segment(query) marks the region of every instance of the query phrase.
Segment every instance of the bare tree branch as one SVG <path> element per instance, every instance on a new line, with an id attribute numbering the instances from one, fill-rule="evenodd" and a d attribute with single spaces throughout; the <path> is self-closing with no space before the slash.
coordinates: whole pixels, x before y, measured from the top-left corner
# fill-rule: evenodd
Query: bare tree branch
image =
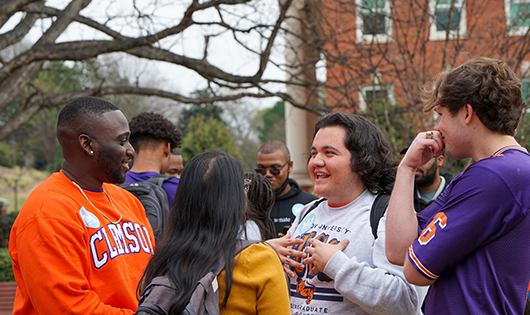
<path id="1" fill-rule="evenodd" d="M 10 84 L 2 84 L 6 77 L 2 77 L 1 74 L 5 68 L 8 68 L 13 61 L 0 70 L 0 98 L 0 111 L 4 111 L 7 106 L 17 95 L 35 72 L 39 69 L 42 64 L 42 61 L 33 63 L 29 63 L 11 75 L 8 80 Z M 72 21 L 72 17 L 78 14 L 91 0 L 73 0 L 63 11 L 62 13 L 58 15 L 56 20 L 41 38 L 37 42 L 34 46 L 37 47 L 41 45 L 55 41 Z"/>
<path id="2" fill-rule="evenodd" d="M 3 34 L 0 34 L 0 50 L 1 50 L 11 45 L 20 41 L 23 37 L 27 35 L 30 30 L 39 16 L 38 14 L 28 14 L 14 29 Z"/>

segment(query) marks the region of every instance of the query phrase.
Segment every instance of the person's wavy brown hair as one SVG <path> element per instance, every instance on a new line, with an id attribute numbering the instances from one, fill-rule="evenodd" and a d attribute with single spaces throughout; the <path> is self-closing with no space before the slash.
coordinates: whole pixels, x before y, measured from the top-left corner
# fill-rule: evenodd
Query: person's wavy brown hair
<path id="1" fill-rule="evenodd" d="M 368 190 L 374 194 L 391 192 L 395 178 L 397 163 L 393 160 L 389 143 L 380 129 L 364 117 L 353 114 L 341 112 L 333 112 L 319 119 L 316 124 L 313 140 L 319 130 L 323 128 L 336 126 L 344 128 L 346 131 L 344 142 L 351 154 L 351 171 L 362 173 L 362 178 Z"/>
<path id="2" fill-rule="evenodd" d="M 442 72 L 433 79 L 434 90 L 424 86 L 422 93 L 422 99 L 425 103 L 424 110 L 429 111 L 438 105 L 446 107 L 454 117 L 465 104 L 470 104 L 480 120 L 491 131 L 513 136 L 519 123 L 525 105 L 522 99 L 521 82 L 519 78 L 508 66 L 504 61 L 483 57 L 465 61 L 461 66 L 454 69 Z"/>

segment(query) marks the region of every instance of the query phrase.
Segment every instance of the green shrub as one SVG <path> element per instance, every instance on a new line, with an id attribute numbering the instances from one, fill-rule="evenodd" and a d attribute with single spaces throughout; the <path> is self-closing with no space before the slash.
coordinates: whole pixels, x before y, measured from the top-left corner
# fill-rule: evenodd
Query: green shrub
<path id="1" fill-rule="evenodd" d="M 0 142 L 0 165 L 8 167 L 12 167 L 17 164 L 16 163 L 17 153 L 13 146 L 12 146 L 5 142 Z"/>
<path id="2" fill-rule="evenodd" d="M 8 247 L 9 242 L 9 238 L 12 226 L 18 214 L 18 212 L 11 212 L 0 216 L 0 247 Z"/>
<path id="3" fill-rule="evenodd" d="M 15 281 L 12 268 L 12 261 L 8 251 L 8 248 L 0 248 L 0 281 Z"/>

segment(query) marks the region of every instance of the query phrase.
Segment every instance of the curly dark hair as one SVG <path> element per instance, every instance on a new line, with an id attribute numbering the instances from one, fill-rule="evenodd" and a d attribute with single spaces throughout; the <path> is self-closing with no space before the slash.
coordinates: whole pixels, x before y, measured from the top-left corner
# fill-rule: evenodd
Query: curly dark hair
<path id="1" fill-rule="evenodd" d="M 160 114 L 152 112 L 142 112 L 130 120 L 129 126 L 131 134 L 130 137 L 130 143 L 132 144 L 136 151 L 140 151 L 144 148 L 148 147 L 152 148 L 158 146 L 160 143 L 169 142 L 172 149 L 180 147 L 182 139 L 182 134 L 173 123 Z"/>
<path id="2" fill-rule="evenodd" d="M 465 62 L 457 68 L 443 72 L 436 76 L 433 83 L 434 90 L 424 86 L 422 98 L 425 103 L 424 110 L 429 111 L 438 105 L 447 107 L 453 117 L 466 104 L 470 104 L 482 123 L 490 130 L 502 134 L 514 136 L 525 106 L 522 97 L 520 80 L 504 61 L 484 57 L 480 57 Z"/>
<path id="3" fill-rule="evenodd" d="M 362 174 L 362 178 L 368 190 L 374 194 L 385 192 L 390 194 L 395 179 L 397 163 L 393 160 L 389 143 L 382 132 L 372 123 L 364 117 L 349 113 L 339 112 L 333 112 L 319 119 L 316 124 L 313 139 L 318 131 L 323 128 L 338 126 L 344 128 L 346 132 L 344 143 L 352 155 L 351 162 L 351 168 L 353 172 L 358 172 Z"/>
<path id="4" fill-rule="evenodd" d="M 246 220 L 251 220 L 256 223 L 260 231 L 263 240 L 271 239 L 276 237 L 275 232 L 275 227 L 270 215 L 273 206 L 275 202 L 275 193 L 272 185 L 267 178 L 260 174 L 248 172 L 244 174 L 244 178 L 250 180 L 250 181 L 247 193 L 247 206 L 245 214 Z"/>

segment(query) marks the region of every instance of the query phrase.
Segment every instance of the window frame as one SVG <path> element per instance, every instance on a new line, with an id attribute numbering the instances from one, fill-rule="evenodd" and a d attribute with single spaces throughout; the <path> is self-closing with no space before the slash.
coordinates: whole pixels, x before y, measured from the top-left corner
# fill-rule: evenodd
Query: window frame
<path id="1" fill-rule="evenodd" d="M 379 91 L 385 89 L 387 92 L 387 96 L 388 102 L 391 106 L 395 106 L 395 96 L 394 85 L 390 84 L 367 84 L 359 86 L 359 111 L 364 113 L 367 109 L 366 94 L 367 91 Z"/>
<path id="2" fill-rule="evenodd" d="M 511 7 L 513 3 L 528 3 L 530 6 L 530 0 L 506 0 L 504 1 L 505 5 L 505 16 L 506 20 L 507 36 L 522 36 L 526 35 L 530 27 L 530 20 L 528 26 L 512 26 L 511 11 Z"/>
<path id="3" fill-rule="evenodd" d="M 467 38 L 467 16 L 466 11 L 465 0 L 456 0 L 456 2 L 461 2 L 457 5 L 455 2 L 455 9 L 458 8 L 460 13 L 460 17 L 457 30 L 449 30 L 449 39 L 463 39 Z M 429 40 L 434 41 L 441 40 L 445 40 L 447 36 L 447 30 L 440 31 L 437 29 L 436 12 L 437 7 L 436 0 L 429 0 L 430 23 L 429 36 Z"/>
<path id="4" fill-rule="evenodd" d="M 392 41 L 392 33 L 391 4 L 390 0 L 384 0 L 384 6 L 382 9 L 378 9 L 375 13 L 384 13 L 385 29 L 385 33 L 381 34 L 364 34 L 363 31 L 364 22 L 363 17 L 363 13 L 370 12 L 362 7 L 362 0 L 355 0 L 356 6 L 356 43 L 361 43 L 368 44 L 373 42 L 378 43 L 388 43 Z"/>

